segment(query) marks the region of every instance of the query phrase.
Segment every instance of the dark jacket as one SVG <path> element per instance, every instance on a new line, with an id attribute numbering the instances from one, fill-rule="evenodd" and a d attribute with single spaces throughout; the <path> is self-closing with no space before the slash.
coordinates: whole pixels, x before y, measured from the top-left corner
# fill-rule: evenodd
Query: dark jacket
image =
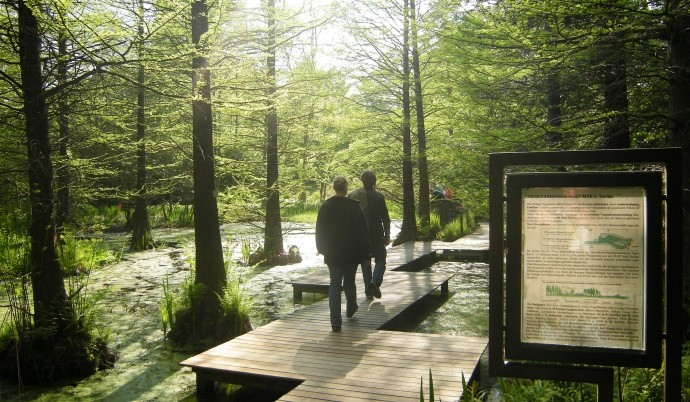
<path id="1" fill-rule="evenodd" d="M 359 204 L 365 216 L 369 233 L 370 239 L 372 243 L 390 239 L 390 225 L 391 221 L 389 215 L 383 194 L 373 188 L 366 188 L 362 187 L 349 193 L 348 197 L 359 201 Z"/>
<path id="2" fill-rule="evenodd" d="M 335 196 L 326 200 L 319 209 L 316 225 L 316 244 L 318 252 L 324 255 L 324 259 L 327 264 L 360 263 L 363 259 L 371 254 L 371 245 L 368 238 L 365 219 L 357 201 L 345 197 Z"/>

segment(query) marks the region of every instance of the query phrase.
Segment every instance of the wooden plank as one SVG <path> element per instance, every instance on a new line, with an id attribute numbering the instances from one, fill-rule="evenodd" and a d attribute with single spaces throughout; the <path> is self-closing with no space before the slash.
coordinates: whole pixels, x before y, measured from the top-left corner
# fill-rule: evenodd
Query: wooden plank
<path id="1" fill-rule="evenodd" d="M 417 301 L 440 288 L 447 290 L 447 284 L 452 275 L 423 273 L 401 272 L 389 270 L 382 287 L 383 298 L 372 300 L 363 299 L 363 285 L 358 277 L 359 311 L 351 318 L 343 318 L 343 331 L 331 332 L 328 302 L 320 301 L 184 361 L 180 364 L 192 367 L 202 383 L 208 385 L 208 381 L 217 381 L 259 384 L 264 380 L 288 389 L 293 384 L 299 384 L 280 400 L 324 400 L 343 401 L 352 400 L 391 401 L 418 400 L 420 379 L 427 381 L 429 369 L 434 375 L 435 394 L 445 400 L 458 399 L 462 391 L 462 373 L 469 380 L 487 343 L 486 339 L 456 336 L 410 333 L 376 330 L 381 326 L 395 318 Z M 299 278 L 291 282 L 295 290 L 328 291 L 328 271 L 321 271 L 307 277 Z M 429 255 L 430 246 L 411 243 L 392 253 L 390 261 L 401 261 L 406 264 Z M 344 297 L 341 306 L 345 312 Z"/>

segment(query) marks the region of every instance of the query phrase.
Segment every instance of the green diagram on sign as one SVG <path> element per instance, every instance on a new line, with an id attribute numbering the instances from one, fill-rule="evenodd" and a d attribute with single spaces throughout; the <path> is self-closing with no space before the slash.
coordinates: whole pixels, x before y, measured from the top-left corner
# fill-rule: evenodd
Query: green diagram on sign
<path id="1" fill-rule="evenodd" d="M 603 294 L 600 290 L 594 287 L 582 289 L 582 290 L 577 292 L 573 290 L 563 290 L 560 286 L 556 285 L 546 285 L 546 296 L 570 297 L 583 298 L 615 299 L 628 299 L 628 296 L 620 295 L 621 294 L 609 295 Z"/>
<path id="2" fill-rule="evenodd" d="M 632 238 L 622 236 L 615 234 L 606 233 L 602 234 L 595 240 L 586 241 L 585 244 L 598 244 L 607 245 L 613 248 L 618 249 L 624 249 L 629 248 L 632 243 Z"/>

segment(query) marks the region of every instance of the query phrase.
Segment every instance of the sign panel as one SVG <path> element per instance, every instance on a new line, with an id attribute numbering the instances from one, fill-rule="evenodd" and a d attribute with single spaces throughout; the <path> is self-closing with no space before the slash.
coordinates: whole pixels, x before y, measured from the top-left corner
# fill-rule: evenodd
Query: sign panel
<path id="1" fill-rule="evenodd" d="M 522 188 L 522 315 L 521 336 L 522 342 L 631 349 L 644 350 L 645 257 L 645 196 L 643 187 L 600 188 L 574 187 Z"/>
<path id="2" fill-rule="evenodd" d="M 661 307 L 660 280 L 663 268 L 661 257 L 661 174 L 657 172 L 588 172 L 584 173 L 530 173 L 508 174 L 506 179 L 507 199 L 506 317 L 506 333 L 505 356 L 510 359 L 554 362 L 652 367 L 660 360 L 658 341 L 661 330 Z"/>

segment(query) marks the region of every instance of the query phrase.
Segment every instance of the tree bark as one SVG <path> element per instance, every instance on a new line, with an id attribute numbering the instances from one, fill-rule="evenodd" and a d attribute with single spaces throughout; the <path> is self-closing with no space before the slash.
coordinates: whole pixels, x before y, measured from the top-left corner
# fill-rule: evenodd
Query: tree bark
<path id="1" fill-rule="evenodd" d="M 267 76 L 268 80 L 266 124 L 267 129 L 266 148 L 266 156 L 267 170 L 266 177 L 267 195 L 265 211 L 266 217 L 264 239 L 264 252 L 269 256 L 283 253 L 283 245 L 279 197 L 280 193 L 278 180 L 279 176 L 278 139 L 278 121 L 275 103 L 276 84 L 275 47 L 276 43 L 275 10 L 275 0 L 267 0 L 267 21 L 268 29 L 267 52 Z"/>
<path id="2" fill-rule="evenodd" d="M 220 296 L 226 283 L 216 198 L 213 145 L 213 132 L 209 65 L 205 55 L 206 48 L 201 42 L 201 38 L 208 30 L 208 7 L 205 0 L 197 0 L 192 3 L 192 40 L 197 50 L 192 62 L 193 71 L 192 84 L 194 89 L 193 108 L 193 156 L 194 218 L 196 255 L 195 283 L 204 286 L 204 302 L 201 308 L 201 322 L 217 319 L 220 309 Z"/>
<path id="3" fill-rule="evenodd" d="M 630 132 L 628 114 L 628 95 L 626 79 L 626 51 L 623 43 L 615 39 L 611 39 L 606 41 L 602 46 L 604 61 L 603 81 L 604 91 L 604 109 L 608 114 L 605 120 L 604 129 L 604 136 L 602 146 L 607 149 L 621 149 L 630 147 Z"/>
<path id="4" fill-rule="evenodd" d="M 412 63 L 415 91 L 415 104 L 417 128 L 418 160 L 419 182 L 419 209 L 418 214 L 422 223 L 427 223 L 430 221 L 430 192 L 427 155 L 427 151 L 424 108 L 419 57 L 418 40 L 418 31 L 416 17 L 416 7 L 415 0 L 410 0 L 410 18 L 412 30 L 412 52 L 413 58 Z"/>
<path id="5" fill-rule="evenodd" d="M 145 68 L 141 59 L 143 59 L 144 21 L 144 13 L 143 0 L 139 0 L 139 6 L 138 47 L 138 52 L 139 56 L 137 86 L 137 115 L 136 134 L 135 141 L 137 146 L 136 165 L 136 184 L 135 207 L 132 221 L 133 225 L 133 230 L 130 245 L 130 250 L 140 251 L 153 247 L 154 243 L 152 237 L 148 214 L 146 194 L 146 145 L 145 138 L 146 132 L 145 109 Z"/>
<path id="6" fill-rule="evenodd" d="M 403 35 L 403 48 L 402 61 L 403 65 L 402 90 L 402 103 L 403 115 L 402 128 L 403 150 L 402 172 L 403 178 L 403 217 L 400 234 L 394 243 L 397 244 L 416 239 L 417 229 L 416 224 L 414 202 L 413 167 L 412 166 L 410 120 L 410 100 L 409 93 L 410 89 L 409 46 L 409 1 L 404 0 Z"/>
<path id="7" fill-rule="evenodd" d="M 20 67 L 21 71 L 28 156 L 28 169 L 31 215 L 29 226 L 29 235 L 31 243 L 30 262 L 34 309 L 34 322 L 37 327 L 52 327 L 61 323 L 71 308 L 68 302 L 61 270 L 56 250 L 56 229 L 54 219 L 54 205 L 52 185 L 53 175 L 50 150 L 47 109 L 41 71 L 39 27 L 37 20 L 23 0 L 18 0 Z"/>
<path id="8" fill-rule="evenodd" d="M 546 136 L 546 138 L 550 146 L 554 149 L 562 149 L 562 135 L 560 129 L 562 122 L 562 117 L 561 100 L 562 100 L 560 83 L 558 77 L 553 73 L 548 74 L 547 89 L 547 105 L 548 109 L 547 114 L 547 122 L 550 129 Z"/>
<path id="9" fill-rule="evenodd" d="M 71 221 L 70 187 L 71 183 L 71 176 L 70 172 L 68 151 L 69 141 L 69 109 L 67 101 L 67 92 L 64 90 L 58 94 L 58 147 L 59 163 L 56 176 L 57 190 L 56 227 L 58 235 L 63 232 L 63 227 Z M 60 86 L 64 85 L 67 80 L 67 62 L 69 58 L 67 51 L 67 40 L 63 32 L 60 32 L 58 40 L 58 55 L 57 70 L 58 74 L 57 79 Z"/>

